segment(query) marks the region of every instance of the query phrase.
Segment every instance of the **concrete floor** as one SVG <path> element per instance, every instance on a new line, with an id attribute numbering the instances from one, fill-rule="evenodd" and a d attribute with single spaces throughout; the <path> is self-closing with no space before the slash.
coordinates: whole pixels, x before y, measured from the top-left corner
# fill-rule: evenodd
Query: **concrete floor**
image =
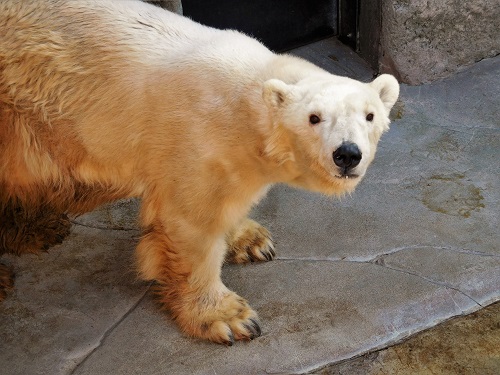
<path id="1" fill-rule="evenodd" d="M 395 107 L 391 130 L 382 138 L 376 158 L 365 179 L 353 195 L 338 201 L 283 186 L 274 187 L 252 214 L 273 232 L 279 257 L 275 261 L 244 266 L 230 265 L 223 267 L 224 283 L 247 299 L 260 315 L 264 334 L 256 340 L 226 347 L 184 337 L 155 303 L 148 283 L 136 282 L 131 257 L 139 235 L 136 223 L 138 201 L 123 201 L 77 218 L 69 239 L 42 256 L 4 257 L 17 270 L 16 289 L 0 306 L 0 373 L 5 374 L 298 374 L 333 370 L 336 363 L 384 348 L 450 318 L 471 313 L 500 299 L 500 163 L 500 56 L 480 62 L 449 79 L 417 87 L 402 86 L 400 102 Z M 371 71 L 354 53 L 330 39 L 292 51 L 334 72 L 363 80 L 371 79 Z M 498 349 L 484 355 L 484 361 L 498 361 Z M 497 324 L 493 336 L 498 339 Z"/>

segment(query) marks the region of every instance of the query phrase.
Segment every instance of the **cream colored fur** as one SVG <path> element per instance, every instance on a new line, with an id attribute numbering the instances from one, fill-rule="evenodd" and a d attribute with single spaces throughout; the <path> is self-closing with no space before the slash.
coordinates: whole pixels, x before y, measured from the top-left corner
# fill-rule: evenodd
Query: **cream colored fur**
<path id="1" fill-rule="evenodd" d="M 229 257 L 235 261 L 271 259 L 274 255 L 269 233 L 258 224 L 245 218 L 251 207 L 258 202 L 272 184 L 285 183 L 331 195 L 352 191 L 365 172 L 374 155 L 379 137 L 388 127 L 388 114 L 398 95 L 398 85 L 393 77 L 385 75 L 368 84 L 332 75 L 305 61 L 291 56 L 274 54 L 254 40 L 237 32 L 212 29 L 144 3 L 132 1 L 66 1 L 50 0 L 28 1 L 7 0 L 0 3 L 0 184 L 2 200 L 15 198 L 32 205 L 45 200 L 47 195 L 64 211 L 75 212 L 85 211 L 100 203 L 121 197 L 142 196 L 141 223 L 145 233 L 137 248 L 138 269 L 142 278 L 158 281 L 160 298 L 186 333 L 218 342 L 232 343 L 233 339 L 249 339 L 260 334 L 256 314 L 243 299 L 227 289 L 220 280 L 220 270 L 229 246 Z M 345 141 L 357 142 L 364 156 L 356 171 L 358 178 L 341 178 L 331 155 Z M 76 202 L 72 199 L 82 188 L 89 197 L 97 190 L 100 198 L 91 204 L 81 197 Z M 309 123 L 310 114 L 320 115 L 322 122 L 314 126 Z M 369 112 L 376 116 L 369 124 L 365 119 Z"/>

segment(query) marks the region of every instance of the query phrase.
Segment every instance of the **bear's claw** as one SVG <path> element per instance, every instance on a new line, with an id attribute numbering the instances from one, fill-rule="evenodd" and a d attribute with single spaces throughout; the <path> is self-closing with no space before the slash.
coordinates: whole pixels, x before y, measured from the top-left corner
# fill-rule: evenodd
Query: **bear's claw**
<path id="1" fill-rule="evenodd" d="M 228 334 L 229 340 L 224 341 L 223 344 L 227 345 L 228 346 L 233 346 L 234 344 L 234 337 L 232 333 L 230 333 Z"/>
<path id="2" fill-rule="evenodd" d="M 245 324 L 245 326 L 250 333 L 251 331 L 250 340 L 252 340 L 261 335 L 261 329 L 259 324 L 255 319 L 251 319 L 249 320 L 253 323 L 251 325 L 249 324 Z"/>

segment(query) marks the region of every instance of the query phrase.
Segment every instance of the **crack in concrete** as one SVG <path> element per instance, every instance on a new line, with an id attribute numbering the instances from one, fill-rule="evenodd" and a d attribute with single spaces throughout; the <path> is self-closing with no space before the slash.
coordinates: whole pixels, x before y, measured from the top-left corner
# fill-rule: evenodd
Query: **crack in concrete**
<path id="1" fill-rule="evenodd" d="M 442 282 L 425 276 L 418 273 L 409 271 L 401 268 L 390 267 L 383 262 L 370 262 L 370 263 L 389 269 L 406 274 L 410 275 L 415 276 L 434 285 L 441 286 L 455 291 L 463 295 L 474 302 L 476 304 L 481 307 L 483 307 L 481 304 L 469 295 L 461 290 L 445 282 Z M 455 300 L 450 296 L 454 303 L 456 304 Z"/>
<path id="2" fill-rule="evenodd" d="M 106 230 L 127 231 L 140 231 L 140 229 L 138 228 L 134 228 L 118 226 L 110 227 L 97 225 L 93 225 L 85 224 L 72 220 L 71 219 L 71 223 L 74 225 L 80 226 L 93 229 Z"/>
<path id="3" fill-rule="evenodd" d="M 291 261 L 327 262 L 336 262 L 357 263 L 372 264 L 399 272 L 417 277 L 431 284 L 444 287 L 455 291 L 463 295 L 480 307 L 484 306 L 466 293 L 458 288 L 451 285 L 445 282 L 439 281 L 416 272 L 400 268 L 388 266 L 383 259 L 389 255 L 395 254 L 402 251 L 423 248 L 428 248 L 440 250 L 446 250 L 461 253 L 479 256 L 494 257 L 500 257 L 499 255 L 464 249 L 458 249 L 450 247 L 425 246 L 417 245 L 411 245 L 392 249 L 382 254 L 371 257 L 344 257 L 340 258 L 320 257 L 278 257 L 274 260 Z"/>
<path id="4" fill-rule="evenodd" d="M 427 249 L 442 250 L 465 254 L 486 257 L 491 257 L 500 258 L 500 254 L 492 254 L 484 252 L 466 249 L 463 249 L 446 246 L 417 245 L 416 245 L 410 245 L 408 246 L 398 247 L 377 255 L 364 257 L 363 256 L 357 257 L 281 257 L 277 257 L 276 260 L 290 260 L 323 261 L 329 261 L 334 262 L 339 261 L 363 263 L 367 263 L 374 262 L 386 256 L 395 254 L 402 251 L 418 249 Z"/>
<path id="5" fill-rule="evenodd" d="M 371 262 L 376 261 L 380 258 L 397 253 L 401 251 L 419 249 L 426 249 L 443 250 L 448 251 L 465 254 L 487 257 L 499 257 L 500 259 L 500 254 L 492 254 L 484 252 L 467 249 L 456 248 L 449 246 L 443 246 L 421 245 L 410 245 L 408 246 L 400 247 L 392 249 L 384 253 L 380 254 L 370 258 L 345 258 L 348 259 L 361 259 Z"/>
<path id="6" fill-rule="evenodd" d="M 462 253 L 480 256 L 495 257 L 499 257 L 499 255 L 481 252 L 465 249 L 460 249 L 448 247 L 425 246 L 413 245 L 392 249 L 385 253 L 369 258 L 331 258 L 327 257 L 323 258 L 317 257 L 300 258 L 288 257 L 277 257 L 276 260 L 291 261 L 331 262 L 338 262 L 371 264 L 398 272 L 417 277 L 431 284 L 443 287 L 458 292 L 472 301 L 481 308 L 485 307 L 469 295 L 461 290 L 447 283 L 435 280 L 415 272 L 399 268 L 392 267 L 385 264 L 384 259 L 387 255 L 394 254 L 401 251 L 419 248 L 430 248 L 442 250 L 447 250 Z M 383 350 L 394 345 L 394 343 L 390 343 L 374 350 L 370 350 L 365 353 L 357 354 L 351 357 L 318 366 L 312 366 L 303 373 L 304 369 L 299 370 L 303 375 L 312 373 L 328 367 L 334 364 L 340 363 L 363 355 L 367 353 L 371 353 Z M 467 313 L 459 306 L 451 294 L 449 296 L 455 305 L 457 309 L 461 311 L 460 317 Z"/>
<path id="7" fill-rule="evenodd" d="M 134 304 L 116 321 L 106 330 L 100 338 L 96 346 L 89 351 L 79 362 L 75 364 L 73 368 L 69 373 L 69 375 L 73 375 L 89 358 L 103 346 L 107 339 L 122 322 L 133 312 L 144 299 L 149 291 L 151 287 L 152 283 L 151 283 Z"/>

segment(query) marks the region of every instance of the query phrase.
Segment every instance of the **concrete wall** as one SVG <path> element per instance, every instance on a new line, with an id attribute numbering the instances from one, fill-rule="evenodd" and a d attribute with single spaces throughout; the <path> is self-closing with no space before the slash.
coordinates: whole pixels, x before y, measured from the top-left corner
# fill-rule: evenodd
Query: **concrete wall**
<path id="1" fill-rule="evenodd" d="M 403 82 L 411 84 L 420 84 L 448 76 L 462 68 L 482 59 L 500 54 L 500 0 L 381 0 L 381 29 L 379 59 L 379 67 L 382 72 L 392 72 Z"/>

